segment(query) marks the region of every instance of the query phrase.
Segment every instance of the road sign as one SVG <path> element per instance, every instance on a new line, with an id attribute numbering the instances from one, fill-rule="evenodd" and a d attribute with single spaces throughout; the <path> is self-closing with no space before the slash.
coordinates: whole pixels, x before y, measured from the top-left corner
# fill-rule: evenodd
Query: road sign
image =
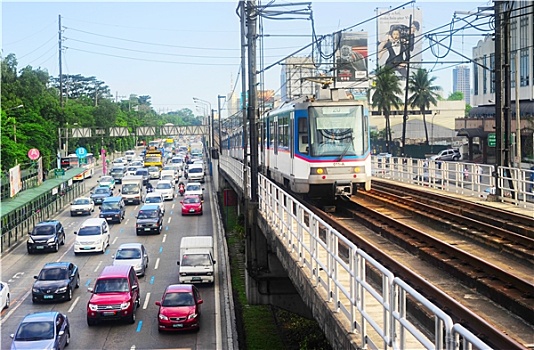
<path id="1" fill-rule="evenodd" d="M 39 158 L 40 154 L 39 150 L 35 148 L 33 148 L 29 150 L 27 154 L 31 161 L 32 160 L 37 160 Z"/>
<path id="2" fill-rule="evenodd" d="M 487 144 L 488 142 L 488 147 L 495 147 L 496 145 L 496 134 L 494 133 L 489 133 L 488 135 L 488 139 Z"/>
<path id="3" fill-rule="evenodd" d="M 54 171 L 56 176 L 64 176 L 65 174 L 65 170 L 60 168 L 56 168 Z"/>
<path id="4" fill-rule="evenodd" d="M 79 159 L 81 159 L 86 157 L 88 152 L 87 151 L 84 147 L 78 147 L 75 151 L 76 154 Z"/>

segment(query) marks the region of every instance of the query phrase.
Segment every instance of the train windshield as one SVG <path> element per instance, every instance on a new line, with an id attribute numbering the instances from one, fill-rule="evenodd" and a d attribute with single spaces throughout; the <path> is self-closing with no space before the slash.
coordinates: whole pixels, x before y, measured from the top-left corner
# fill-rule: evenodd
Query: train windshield
<path id="1" fill-rule="evenodd" d="M 340 156 L 338 157 L 364 155 L 367 138 L 362 110 L 362 106 L 319 106 L 309 108 L 310 139 L 311 151 L 311 155 L 316 157 L 327 156 Z"/>

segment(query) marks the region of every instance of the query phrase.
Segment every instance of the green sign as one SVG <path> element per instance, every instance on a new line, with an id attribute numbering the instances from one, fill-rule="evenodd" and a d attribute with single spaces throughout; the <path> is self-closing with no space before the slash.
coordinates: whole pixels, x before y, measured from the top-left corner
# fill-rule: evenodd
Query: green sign
<path id="1" fill-rule="evenodd" d="M 58 169 L 60 168 L 54 170 L 55 172 L 55 176 L 64 176 L 65 174 L 65 170 L 63 169 Z"/>
<path id="2" fill-rule="evenodd" d="M 494 133 L 489 133 L 487 143 L 488 143 L 488 147 L 495 147 L 496 145 L 496 134 Z"/>

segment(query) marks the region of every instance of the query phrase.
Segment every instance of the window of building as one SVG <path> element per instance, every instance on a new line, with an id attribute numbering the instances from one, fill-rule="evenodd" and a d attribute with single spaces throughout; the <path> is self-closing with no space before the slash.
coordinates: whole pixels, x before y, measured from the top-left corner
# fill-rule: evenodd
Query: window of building
<path id="1" fill-rule="evenodd" d="M 474 79 L 473 77 L 474 84 L 473 89 L 473 93 L 475 96 L 478 95 L 478 70 L 479 68 L 475 58 L 475 60 L 473 63 L 473 69 Z"/>
<path id="2" fill-rule="evenodd" d="M 495 93 L 495 55 L 496 54 L 492 53 L 490 55 L 490 68 L 491 72 L 490 77 L 490 93 Z"/>

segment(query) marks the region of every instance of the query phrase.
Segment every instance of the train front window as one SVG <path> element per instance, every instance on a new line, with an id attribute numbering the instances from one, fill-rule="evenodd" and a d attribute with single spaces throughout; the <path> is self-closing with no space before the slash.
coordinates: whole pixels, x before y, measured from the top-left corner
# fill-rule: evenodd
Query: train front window
<path id="1" fill-rule="evenodd" d="M 365 149 L 364 142 L 364 126 L 361 106 L 317 106 L 319 107 L 309 107 L 311 155 L 316 157 L 327 156 L 353 156 L 362 155 Z"/>

